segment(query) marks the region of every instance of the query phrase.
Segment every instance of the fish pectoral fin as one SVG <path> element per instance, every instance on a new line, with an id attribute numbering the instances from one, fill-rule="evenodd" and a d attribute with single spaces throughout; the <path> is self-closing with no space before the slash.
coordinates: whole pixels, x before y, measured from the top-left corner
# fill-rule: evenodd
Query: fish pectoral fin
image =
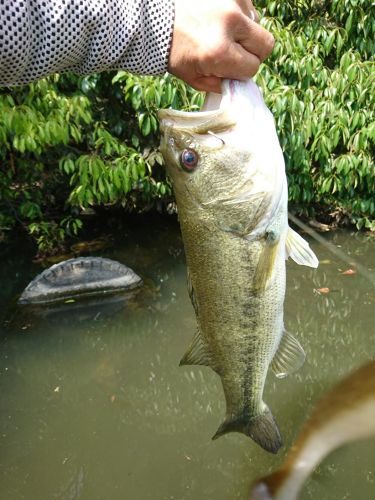
<path id="1" fill-rule="evenodd" d="M 253 285 L 254 289 L 257 293 L 261 292 L 265 290 L 272 276 L 276 257 L 278 252 L 279 245 L 279 241 L 272 241 L 267 237 L 265 244 L 258 261 L 254 276 Z"/>
<path id="2" fill-rule="evenodd" d="M 180 362 L 180 366 L 187 365 L 203 365 L 212 367 L 211 357 L 209 353 L 202 335 L 198 329 L 188 349 L 182 358 Z"/>
<path id="3" fill-rule="evenodd" d="M 277 378 L 283 378 L 299 369 L 303 365 L 306 355 L 301 345 L 296 338 L 285 330 L 278 348 L 270 365 Z"/>
<path id="4" fill-rule="evenodd" d="M 240 432 L 248 436 L 264 449 L 269 452 L 276 454 L 282 445 L 282 439 L 277 425 L 271 412 L 265 404 L 265 409 L 263 413 L 250 418 L 246 416 L 245 412 L 239 415 L 232 415 L 226 418 L 224 422 L 219 427 L 212 439 L 214 440 L 223 435 L 230 432 Z"/>
<path id="5" fill-rule="evenodd" d="M 289 227 L 286 240 L 286 254 L 287 258 L 290 257 L 299 265 L 305 265 L 310 267 L 317 268 L 319 264 L 319 262 L 315 254 L 310 247 L 307 241 L 304 240 L 299 234 Z"/>

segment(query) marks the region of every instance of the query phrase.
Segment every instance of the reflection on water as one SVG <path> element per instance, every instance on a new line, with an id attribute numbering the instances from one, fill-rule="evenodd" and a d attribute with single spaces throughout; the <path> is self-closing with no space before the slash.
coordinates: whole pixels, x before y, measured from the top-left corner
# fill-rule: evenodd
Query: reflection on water
<path id="1" fill-rule="evenodd" d="M 265 396 L 279 424 L 286 446 L 276 457 L 266 453 L 245 436 L 232 433 L 213 442 L 211 438 L 224 416 L 224 398 L 218 377 L 206 367 L 177 367 L 194 332 L 195 318 L 186 290 L 184 258 L 178 227 L 174 220 L 159 219 L 136 226 L 128 224 L 112 249 L 100 254 L 131 266 L 147 283 L 137 297 L 106 314 L 105 309 L 83 316 L 67 310 L 57 321 L 49 316 L 25 312 L 15 307 L 16 296 L 41 269 L 22 255 L 4 255 L 0 269 L 2 311 L 0 369 L 0 497 L 9 500 L 79 499 L 90 500 L 152 500 L 247 499 L 252 480 L 276 468 L 317 399 L 344 375 L 374 355 L 374 316 L 375 288 L 359 274 L 341 275 L 350 265 L 339 260 L 323 246 L 311 243 L 323 264 L 315 271 L 288 263 L 288 282 L 285 309 L 286 328 L 299 338 L 307 353 L 305 365 L 297 374 L 280 381 L 269 375 Z M 325 460 L 306 485 L 302 498 L 326 500 L 353 498 L 372 499 L 375 491 L 375 444 L 375 440 L 354 444 L 337 451 Z M 324 235 L 368 269 L 374 270 L 375 239 L 346 232 Z M 331 293 L 319 295 L 313 290 L 327 286 Z"/>

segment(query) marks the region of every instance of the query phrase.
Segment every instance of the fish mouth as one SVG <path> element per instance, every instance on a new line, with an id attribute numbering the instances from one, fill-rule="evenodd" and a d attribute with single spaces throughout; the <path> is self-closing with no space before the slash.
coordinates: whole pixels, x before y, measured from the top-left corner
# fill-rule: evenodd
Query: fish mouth
<path id="1" fill-rule="evenodd" d="M 182 130 L 192 133 L 203 135 L 209 133 L 218 133 L 227 131 L 236 125 L 236 119 L 232 115 L 229 109 L 219 109 L 207 111 L 187 112 L 170 109 L 162 109 L 158 111 L 158 115 L 160 122 L 160 130 L 163 132 L 171 128 Z"/>
<path id="2" fill-rule="evenodd" d="M 209 93 L 206 94 L 205 100 L 201 111 L 183 111 L 172 109 L 162 109 L 158 111 L 158 115 L 160 122 L 160 127 L 162 132 L 169 128 L 175 128 L 188 131 L 197 134 L 218 133 L 227 131 L 235 126 L 237 121 L 232 113 L 230 103 L 225 97 L 228 92 L 228 83 L 223 83 L 223 94 Z"/>
<path id="3" fill-rule="evenodd" d="M 259 101 L 263 104 L 261 94 L 258 88 L 250 79 L 244 82 L 243 81 L 224 79 L 222 83 L 222 94 L 213 93 L 211 92 L 206 94 L 205 100 L 201 111 L 182 111 L 171 109 L 162 109 L 158 111 L 161 131 L 167 128 L 175 128 L 199 134 L 205 134 L 208 132 L 216 133 L 225 132 L 232 128 L 237 124 L 238 118 L 242 111 L 248 107 L 248 96 L 250 93 L 259 106 Z M 238 101 L 235 106 L 236 99 Z"/>

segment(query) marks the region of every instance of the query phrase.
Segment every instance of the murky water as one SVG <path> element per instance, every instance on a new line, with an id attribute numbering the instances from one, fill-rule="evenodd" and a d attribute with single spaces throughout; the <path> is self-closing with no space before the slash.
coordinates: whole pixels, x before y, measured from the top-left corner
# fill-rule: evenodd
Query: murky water
<path id="1" fill-rule="evenodd" d="M 0 406 L 0 498 L 5 500 L 128 500 L 222 500 L 247 499 L 251 480 L 276 468 L 317 399 L 344 375 L 374 355 L 375 337 L 374 318 L 375 287 L 361 275 L 341 275 L 350 265 L 341 261 L 322 245 L 311 244 L 322 262 L 317 272 L 288 263 L 288 280 L 285 315 L 287 329 L 297 335 L 307 352 L 307 361 L 299 373 L 280 381 L 269 375 L 265 398 L 269 402 L 287 444 L 277 456 L 269 455 L 244 436 L 232 433 L 215 441 L 210 441 L 224 415 L 224 399 L 218 377 L 206 367 L 178 367 L 178 363 L 195 330 L 195 317 L 186 291 L 183 247 L 175 220 L 161 218 L 127 225 L 117 235 L 114 247 L 97 254 L 126 263 L 146 279 L 145 290 L 134 299 L 91 308 L 33 315 L 15 307 L 16 296 L 42 268 L 30 262 L 30 256 L 13 251 L 2 256 L 0 268 L 1 289 Z M 375 443 L 373 439 L 342 448 L 327 458 L 306 485 L 302 498 L 323 500 L 346 499 L 371 499 L 375 497 Z M 324 236 L 368 269 L 374 271 L 375 238 L 348 232 L 338 232 Z M 329 287 L 331 293 L 319 295 L 313 289 Z"/>

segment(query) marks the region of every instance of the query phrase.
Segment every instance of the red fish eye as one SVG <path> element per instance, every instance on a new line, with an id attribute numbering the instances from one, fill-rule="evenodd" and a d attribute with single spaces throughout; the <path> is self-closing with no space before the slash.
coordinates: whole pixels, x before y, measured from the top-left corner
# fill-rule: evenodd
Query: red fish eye
<path id="1" fill-rule="evenodd" d="M 199 157 L 196 151 L 192 149 L 186 149 L 182 151 L 180 159 L 181 166 L 187 171 L 193 171 L 196 166 L 198 162 L 199 158 Z"/>

